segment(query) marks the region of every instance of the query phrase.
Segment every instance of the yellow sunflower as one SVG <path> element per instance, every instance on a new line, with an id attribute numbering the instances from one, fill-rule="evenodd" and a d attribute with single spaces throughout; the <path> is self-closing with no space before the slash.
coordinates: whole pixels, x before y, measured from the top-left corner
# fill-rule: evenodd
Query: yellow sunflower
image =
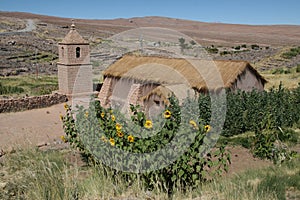
<path id="1" fill-rule="evenodd" d="M 116 123 L 116 130 L 119 131 L 122 129 L 122 125 L 118 123 Z"/>
<path id="2" fill-rule="evenodd" d="M 60 120 L 63 121 L 64 117 L 64 116 L 60 114 Z"/>
<path id="3" fill-rule="evenodd" d="M 122 131 L 117 131 L 117 136 L 121 138 L 125 135 L 124 134 Z"/>
<path id="4" fill-rule="evenodd" d="M 167 110 L 164 112 L 164 117 L 167 119 L 171 117 L 171 111 Z"/>
<path id="5" fill-rule="evenodd" d="M 115 140 L 112 138 L 110 138 L 110 141 L 109 139 L 111 146 L 115 146 Z"/>
<path id="6" fill-rule="evenodd" d="M 145 128 L 150 129 L 151 129 L 153 125 L 151 120 L 146 120 L 145 124 L 144 125 Z"/>
<path id="7" fill-rule="evenodd" d="M 190 120 L 189 123 L 191 125 L 196 129 L 198 128 L 197 124 L 194 120 Z"/>
<path id="8" fill-rule="evenodd" d="M 68 110 L 69 107 L 67 103 L 64 104 L 64 109 L 67 110 Z"/>
<path id="9" fill-rule="evenodd" d="M 85 113 L 85 117 L 88 118 L 89 113 L 86 111 Z"/>
<path id="10" fill-rule="evenodd" d="M 101 139 L 103 142 L 107 142 L 107 140 L 105 136 L 102 136 Z"/>
<path id="11" fill-rule="evenodd" d="M 60 136 L 61 140 L 65 143 L 67 142 L 67 138 L 66 140 L 65 136 L 61 135 L 63 136 Z"/>
<path id="12" fill-rule="evenodd" d="M 111 115 L 111 120 L 114 121 L 115 121 L 115 116 L 113 115 Z"/>
<path id="13" fill-rule="evenodd" d="M 104 118 L 105 117 L 105 113 L 103 111 L 101 114 L 101 118 Z"/>
<path id="14" fill-rule="evenodd" d="M 211 126 L 209 125 L 205 125 L 205 127 L 204 127 L 206 132 L 209 132 L 211 130 Z"/>
<path id="15" fill-rule="evenodd" d="M 132 143 L 133 141 L 134 143 L 134 137 L 131 135 L 128 136 L 128 141 Z"/>

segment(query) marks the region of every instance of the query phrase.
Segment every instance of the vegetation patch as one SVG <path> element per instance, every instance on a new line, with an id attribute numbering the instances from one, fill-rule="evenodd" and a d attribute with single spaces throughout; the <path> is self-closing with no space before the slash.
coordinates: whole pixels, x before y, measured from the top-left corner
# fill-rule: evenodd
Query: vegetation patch
<path id="1" fill-rule="evenodd" d="M 296 48 L 291 48 L 289 51 L 282 54 L 281 57 L 286 59 L 290 59 L 294 57 L 295 57 L 300 54 L 300 47 L 294 47 Z"/>
<path id="2" fill-rule="evenodd" d="M 39 77 L 31 76 L 19 76 L 13 77 L 9 76 L 11 77 L 0 77 L 1 84 L 0 88 L 1 92 L 0 90 L 1 95 L 11 96 L 16 97 L 24 95 L 35 96 L 47 94 L 51 94 L 53 90 L 54 91 L 58 89 L 58 80 L 56 76 L 43 76 Z"/>
<path id="3" fill-rule="evenodd" d="M 71 149 L 59 150 L 49 150 L 43 151 L 36 149 L 28 149 L 26 150 L 18 150 L 14 153 L 5 155 L 0 164 L 1 185 L 0 190 L 0 199 L 6 200 L 23 199 L 56 199 L 60 200 L 69 199 L 167 199 L 222 199 L 231 200 L 242 199 L 253 200 L 258 199 L 267 200 L 300 199 L 300 159 L 298 158 L 280 165 L 276 165 L 261 169 L 253 169 L 228 177 L 217 178 L 209 182 L 204 183 L 194 188 L 187 188 L 184 192 L 181 188 L 177 188 L 172 195 L 156 188 L 151 191 L 144 187 L 142 180 L 136 180 L 128 185 L 119 174 L 115 174 L 106 170 L 106 167 L 101 164 L 93 165 L 87 165 L 87 163 L 82 163 L 80 156 L 77 152 Z"/>
<path id="4" fill-rule="evenodd" d="M 126 163 L 126 167 L 121 169 L 112 167 L 108 164 L 106 171 L 119 175 L 123 181 L 129 184 L 137 180 L 141 180 L 144 187 L 150 190 L 157 188 L 172 195 L 178 186 L 184 190 L 188 188 L 193 188 L 198 186 L 202 183 L 221 175 L 228 170 L 228 165 L 230 161 L 230 153 L 226 150 L 224 145 L 217 146 L 212 150 L 207 151 L 205 150 L 215 135 L 214 130 L 200 119 L 196 118 L 190 120 L 187 124 L 181 121 L 181 110 L 175 98 L 170 98 L 170 104 L 162 114 L 162 119 L 154 122 L 148 118 L 138 107 L 131 105 L 131 109 L 132 115 L 130 119 L 133 123 L 128 122 L 128 118 L 126 118 L 116 110 L 102 108 L 97 101 L 93 102 L 88 110 L 79 107 L 79 112 L 73 113 L 69 105 L 65 105 L 66 111 L 66 115 L 61 117 L 64 124 L 64 128 L 66 135 L 62 139 L 78 149 L 87 156 L 88 160 L 91 160 L 96 163 L 104 161 L 99 158 L 111 158 L 106 163 L 115 162 L 114 167 Z M 153 157 L 145 160 L 150 166 L 145 172 L 133 173 L 141 167 L 133 155 L 140 154 L 153 154 L 155 160 L 161 160 L 162 162 L 151 164 Z M 189 144 L 184 154 L 178 156 L 176 151 L 171 147 L 167 145 L 178 142 L 182 145 Z M 110 149 L 129 153 L 125 160 L 121 156 L 114 153 L 112 158 L 111 152 L 105 150 Z M 155 153 L 167 147 L 167 152 L 163 151 L 157 155 Z M 96 151 L 89 147 L 97 145 Z M 146 137 L 149 133 L 153 137 Z M 74 114 L 76 115 L 76 125 L 75 123 Z M 183 125 L 183 129 L 178 128 Z M 160 129 L 154 129 L 155 126 Z M 169 163 L 168 160 L 174 160 Z M 188 109 L 192 109 L 191 105 Z"/>

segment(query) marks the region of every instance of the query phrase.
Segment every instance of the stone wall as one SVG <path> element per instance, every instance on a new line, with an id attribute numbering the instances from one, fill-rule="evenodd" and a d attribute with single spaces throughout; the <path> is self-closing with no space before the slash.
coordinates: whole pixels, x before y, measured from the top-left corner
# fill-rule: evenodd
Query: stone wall
<path id="1" fill-rule="evenodd" d="M 17 99 L 1 99 L 0 102 L 0 113 L 9 112 L 14 112 L 27 110 L 39 108 L 49 107 L 49 106 L 65 102 L 68 100 L 66 95 L 55 93 L 55 94 L 39 96 L 21 98 Z"/>

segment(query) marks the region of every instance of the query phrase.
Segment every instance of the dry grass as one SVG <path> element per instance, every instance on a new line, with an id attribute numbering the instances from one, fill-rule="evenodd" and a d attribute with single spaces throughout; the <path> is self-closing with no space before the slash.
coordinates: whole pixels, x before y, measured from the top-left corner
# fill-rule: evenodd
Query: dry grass
<path id="1" fill-rule="evenodd" d="M 125 200 L 132 199 L 169 199 L 168 194 L 161 192 L 158 188 L 153 191 L 149 191 L 143 187 L 141 182 L 137 181 L 129 186 L 119 178 L 115 176 L 115 180 L 112 179 L 113 175 L 100 165 L 96 166 L 86 166 L 79 162 L 80 157 L 74 158 L 74 150 L 52 151 L 27 150 L 19 150 L 15 153 L 6 155 L 0 164 L 0 199 L 59 199 L 121 199 Z M 254 169 L 228 177 L 222 178 L 193 189 L 188 189 L 185 193 L 178 187 L 171 199 L 218 199 L 227 200 L 244 199 L 248 200 L 261 199 L 292 199 L 296 199 L 300 197 L 300 173 L 299 168 L 300 160 L 299 158 L 280 166 L 273 166 L 261 169 Z"/>
<path id="2" fill-rule="evenodd" d="M 300 83 L 300 73 L 296 73 L 294 72 L 286 74 L 273 74 L 272 74 L 270 71 L 261 73 L 265 78 L 268 81 L 266 85 L 265 84 L 265 89 L 269 90 L 270 89 L 274 87 L 277 89 L 281 82 L 285 88 L 290 89 L 294 89 L 298 87 L 298 83 Z"/>

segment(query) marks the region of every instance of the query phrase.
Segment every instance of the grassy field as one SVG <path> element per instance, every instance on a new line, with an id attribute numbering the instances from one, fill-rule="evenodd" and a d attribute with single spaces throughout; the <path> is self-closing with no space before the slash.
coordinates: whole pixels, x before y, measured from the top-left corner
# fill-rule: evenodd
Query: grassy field
<path id="1" fill-rule="evenodd" d="M 0 199 L 6 200 L 13 199 L 95 199 L 169 199 L 168 194 L 160 191 L 159 187 L 152 191 L 148 191 L 141 182 L 137 181 L 133 183 L 129 187 L 119 178 L 104 170 L 103 166 L 99 165 L 95 166 L 90 166 L 83 162 L 78 153 L 71 149 L 42 151 L 35 149 L 20 150 L 14 153 L 6 155 L 0 163 Z M 171 196 L 171 199 L 223 199 L 230 200 L 243 199 L 247 200 L 262 199 L 300 199 L 300 159 L 298 158 L 281 165 L 276 165 L 261 169 L 254 169 L 237 174 L 213 180 L 212 182 L 204 183 L 201 187 L 190 189 L 185 192 L 178 188 L 176 192 Z"/>
<path id="2" fill-rule="evenodd" d="M 50 93 L 58 89 L 58 80 L 57 76 L 41 76 L 37 78 L 38 77 L 31 75 L 27 75 L 29 76 L 1 77 L 0 80 L 1 88 L 0 94 L 4 96 L 21 97 L 27 95 L 32 96 L 48 94 L 52 94 Z"/>
<path id="3" fill-rule="evenodd" d="M 289 89 L 293 89 L 298 87 L 298 83 L 300 83 L 300 64 L 299 66 L 292 68 L 289 69 L 285 68 L 275 69 L 262 72 L 260 72 L 263 77 L 268 81 L 265 87 L 267 90 L 273 87 L 277 88 L 280 84 L 281 82 L 285 88 Z"/>

